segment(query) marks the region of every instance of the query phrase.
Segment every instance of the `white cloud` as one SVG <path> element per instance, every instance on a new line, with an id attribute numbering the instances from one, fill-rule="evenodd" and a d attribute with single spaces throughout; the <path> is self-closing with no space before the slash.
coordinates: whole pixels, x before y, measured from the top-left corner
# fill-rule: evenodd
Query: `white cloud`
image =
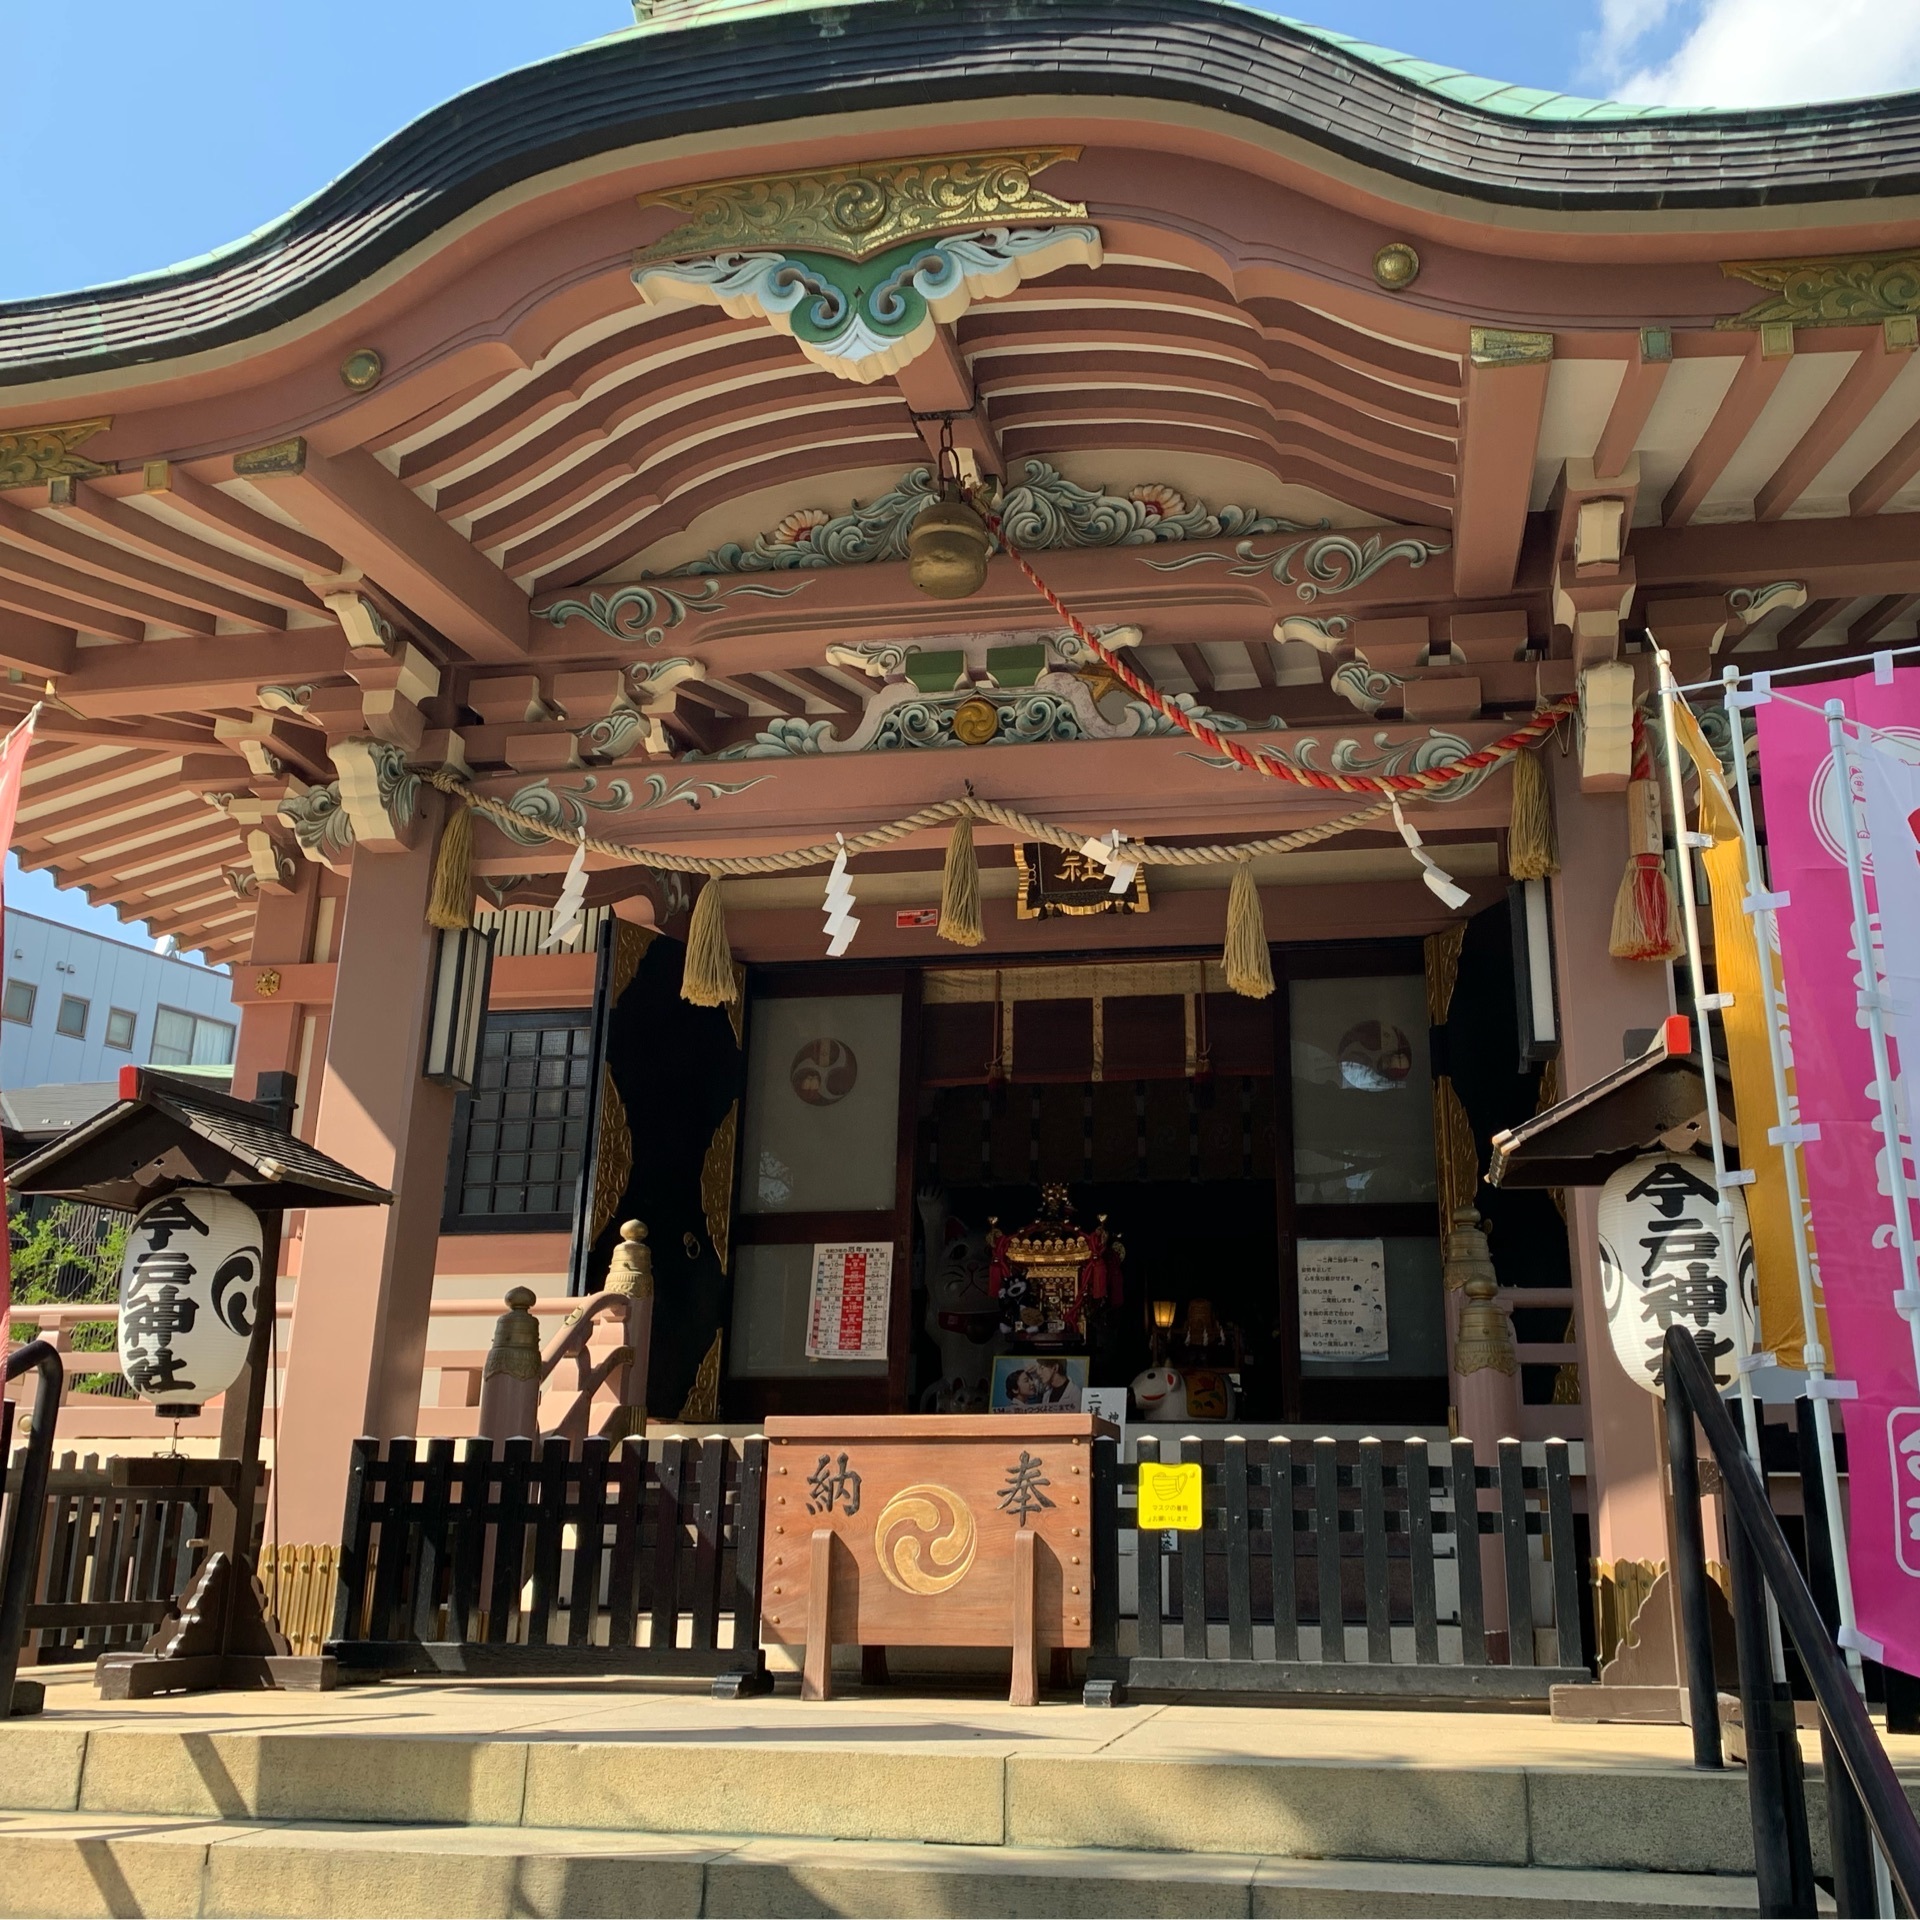
<path id="1" fill-rule="evenodd" d="M 1640 68 L 1614 84 L 1616 98 L 1674 106 L 1758 106 L 1854 98 L 1920 87 L 1920 0 L 1766 0 L 1701 0 L 1699 16 L 1670 59 Z M 1602 47 L 1612 44 L 1622 65 L 1634 45 L 1666 12 L 1665 0 L 1602 0 Z"/>
<path id="2" fill-rule="evenodd" d="M 1599 27 L 1588 39 L 1584 50 L 1589 61 L 1614 85 L 1630 69 L 1635 49 L 1648 33 L 1662 25 L 1670 11 L 1674 0 L 1599 0 Z"/>

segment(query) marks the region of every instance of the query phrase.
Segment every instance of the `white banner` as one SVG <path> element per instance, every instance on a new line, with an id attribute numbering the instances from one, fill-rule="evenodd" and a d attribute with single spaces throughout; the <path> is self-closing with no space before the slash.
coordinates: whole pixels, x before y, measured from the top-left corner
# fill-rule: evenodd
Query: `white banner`
<path id="1" fill-rule="evenodd" d="M 1920 768 L 1905 756 L 1916 751 L 1913 741 L 1870 737 L 1852 744 L 1851 752 L 1862 774 L 1871 852 L 1868 859 L 1878 904 L 1879 964 L 1888 1001 L 1888 1024 L 1903 1054 L 1898 1066 L 1904 1080 L 1908 1060 L 1920 1060 L 1920 831 Z"/>

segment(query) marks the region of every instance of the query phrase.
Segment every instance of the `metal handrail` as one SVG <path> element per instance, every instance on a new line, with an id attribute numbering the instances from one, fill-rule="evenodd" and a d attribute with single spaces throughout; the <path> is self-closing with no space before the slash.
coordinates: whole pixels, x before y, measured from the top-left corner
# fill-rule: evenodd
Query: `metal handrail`
<path id="1" fill-rule="evenodd" d="M 1717 1698 L 1712 1673 L 1703 1566 L 1692 1566 L 1701 1551 L 1692 1420 L 1697 1420 L 1719 1470 L 1728 1513 L 1728 1543 L 1760 1913 L 1770 1915 L 1815 1913 L 1793 1708 L 1774 1672 L 1765 1603 L 1768 1592 L 1806 1673 L 1822 1716 L 1830 1802 L 1838 1758 L 1908 1913 L 1920 1912 L 1920 1826 L 1775 1517 L 1764 1484 L 1719 1395 L 1710 1370 L 1686 1327 L 1676 1326 L 1665 1336 L 1664 1361 L 1676 1511 L 1681 1520 L 1676 1568 L 1698 1764 L 1719 1765 Z M 1872 1914 L 1873 1862 L 1859 1855 L 1855 1821 L 1831 1820 L 1836 1905 L 1841 1914 Z"/>
<path id="2" fill-rule="evenodd" d="M 35 1340 L 6 1355 L 4 1378 L 9 1381 L 33 1369 L 38 1371 L 31 1430 L 18 1488 L 10 1504 L 4 1541 L 0 1543 L 0 1719 L 15 1711 L 16 1677 L 33 1577 L 38 1565 L 47 1489 L 64 1376 L 61 1356 L 49 1341 Z M 23 1710 L 38 1711 L 38 1696 Z"/>

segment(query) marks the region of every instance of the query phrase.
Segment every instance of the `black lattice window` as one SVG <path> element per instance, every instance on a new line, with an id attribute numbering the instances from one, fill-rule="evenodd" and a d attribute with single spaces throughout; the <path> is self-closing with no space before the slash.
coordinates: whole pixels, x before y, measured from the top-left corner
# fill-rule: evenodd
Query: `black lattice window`
<path id="1" fill-rule="evenodd" d="M 577 1179 L 588 1136 L 590 1097 L 590 1028 L 584 1012 L 497 1013 L 488 1015 L 475 1087 L 457 1103 L 446 1207 L 445 1226 L 454 1231 L 564 1230 L 571 1225 Z"/>

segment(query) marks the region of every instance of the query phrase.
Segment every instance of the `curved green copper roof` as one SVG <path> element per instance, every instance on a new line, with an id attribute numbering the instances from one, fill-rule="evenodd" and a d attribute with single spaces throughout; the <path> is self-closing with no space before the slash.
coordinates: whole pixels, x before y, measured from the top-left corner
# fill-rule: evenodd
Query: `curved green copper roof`
<path id="1" fill-rule="evenodd" d="M 1420 89 L 1490 113 L 1544 121 L 1607 121 L 1634 120 L 1710 111 L 1715 109 L 1643 105 L 1571 95 L 1487 78 L 1251 4 L 1247 0 L 1223 0 L 1238 9 L 1295 30 Z M 647 0 L 635 0 L 636 23 L 588 44 L 597 44 L 638 35 L 653 35 L 750 17 L 804 11 L 818 4 L 818 0 L 661 0 L 652 8 Z M 841 0 L 844 5 L 864 5 L 867 0 Z"/>
<path id="2" fill-rule="evenodd" d="M 1539 121 L 1609 121 L 1638 120 L 1714 111 L 1710 109 L 1644 105 L 1582 97 L 1494 80 L 1407 54 L 1290 16 L 1271 16 L 1296 30 L 1421 89 L 1486 112 Z"/>
<path id="3" fill-rule="evenodd" d="M 1645 108 L 1505 85 L 1225 0 L 712 0 L 508 73 L 433 109 L 281 219 L 200 259 L 112 286 L 0 305 L 0 387 L 169 359 L 261 335 L 336 298 L 503 190 L 568 165 L 681 137 L 742 135 L 767 124 L 900 109 L 928 115 L 1039 96 L 1182 105 L 1239 123 L 1252 138 L 1284 136 L 1375 175 L 1466 204 L 1568 215 L 1702 215 L 1737 209 L 1829 208 L 1920 197 L 1920 94 L 1748 110 Z"/>

